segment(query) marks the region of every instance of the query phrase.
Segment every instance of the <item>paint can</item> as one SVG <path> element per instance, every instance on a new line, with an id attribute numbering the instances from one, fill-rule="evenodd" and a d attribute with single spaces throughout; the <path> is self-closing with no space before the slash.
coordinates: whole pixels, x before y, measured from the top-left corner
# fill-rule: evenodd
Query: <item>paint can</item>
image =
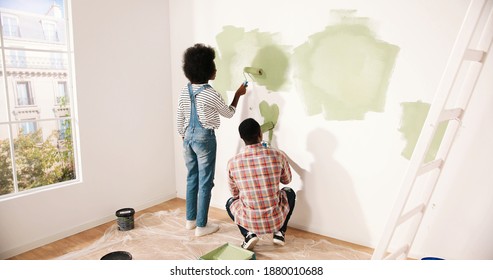
<path id="1" fill-rule="evenodd" d="M 420 259 L 422 260 L 444 260 L 443 258 L 435 257 L 431 256 L 429 257 L 424 257 Z"/>
<path id="2" fill-rule="evenodd" d="M 125 231 L 130 230 L 134 228 L 134 218 L 135 210 L 132 208 L 122 208 L 124 209 L 119 209 L 116 213 L 117 218 L 118 230 L 123 231 Z"/>
<path id="3" fill-rule="evenodd" d="M 132 260 L 132 256 L 129 252 L 123 251 L 114 251 L 103 256 L 100 260 Z"/>

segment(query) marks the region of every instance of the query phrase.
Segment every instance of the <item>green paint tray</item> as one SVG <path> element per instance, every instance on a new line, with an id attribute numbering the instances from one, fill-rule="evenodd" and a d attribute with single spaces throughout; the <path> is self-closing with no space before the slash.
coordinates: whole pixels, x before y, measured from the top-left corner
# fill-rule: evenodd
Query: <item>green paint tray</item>
<path id="1" fill-rule="evenodd" d="M 201 260 L 255 260 L 256 258 L 255 253 L 251 251 L 243 249 L 243 248 L 226 243 L 204 255 L 199 258 Z"/>

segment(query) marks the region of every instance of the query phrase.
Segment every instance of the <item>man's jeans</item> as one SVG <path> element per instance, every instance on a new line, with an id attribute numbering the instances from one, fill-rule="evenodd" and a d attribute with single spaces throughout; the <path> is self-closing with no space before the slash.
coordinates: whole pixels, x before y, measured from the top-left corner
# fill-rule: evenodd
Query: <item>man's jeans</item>
<path id="1" fill-rule="evenodd" d="M 285 191 L 287 196 L 288 202 L 290 209 L 283 224 L 283 225 L 279 231 L 285 233 L 287 229 L 288 223 L 289 221 L 295 206 L 296 194 L 291 188 L 287 187 L 283 187 L 281 191 Z M 231 205 L 235 199 L 234 200 L 232 196 L 226 203 L 225 207 L 230 218 L 234 221 L 235 221 L 234 215 L 232 213 L 230 209 Z M 237 225 L 241 233 L 245 238 L 248 234 L 248 230 L 243 227 L 239 225 Z"/>

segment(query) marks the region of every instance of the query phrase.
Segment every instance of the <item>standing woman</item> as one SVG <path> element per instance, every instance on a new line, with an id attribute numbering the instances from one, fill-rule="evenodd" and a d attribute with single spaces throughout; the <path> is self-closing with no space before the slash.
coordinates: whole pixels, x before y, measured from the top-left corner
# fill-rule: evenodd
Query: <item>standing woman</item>
<path id="1" fill-rule="evenodd" d="M 219 228 L 218 224 L 208 223 L 208 215 L 215 170 L 217 144 L 214 130 L 220 127 L 220 115 L 230 119 L 234 114 L 240 97 L 246 93 L 246 85 L 242 84 L 237 90 L 231 104 L 227 105 L 220 94 L 208 84 L 209 80 L 214 80 L 216 76 L 215 53 L 213 48 L 200 44 L 196 44 L 185 51 L 183 59 L 183 72 L 190 82 L 182 89 L 178 104 L 177 115 L 177 129 L 183 140 L 183 147 L 185 163 L 188 171 L 187 178 L 186 209 L 186 229 L 195 229 L 195 236 L 202 236 L 216 232 Z"/>

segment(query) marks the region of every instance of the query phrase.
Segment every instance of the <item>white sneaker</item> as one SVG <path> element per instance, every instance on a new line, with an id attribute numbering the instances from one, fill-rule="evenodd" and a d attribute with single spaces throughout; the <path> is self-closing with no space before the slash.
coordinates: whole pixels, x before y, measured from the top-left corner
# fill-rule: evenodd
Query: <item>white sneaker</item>
<path id="1" fill-rule="evenodd" d="M 252 250 L 259 240 L 258 236 L 254 233 L 249 232 L 245 238 L 244 242 L 241 245 L 242 248 L 248 250 Z"/>
<path id="2" fill-rule="evenodd" d="M 187 228 L 185 229 L 191 230 L 196 228 L 196 220 L 187 220 L 186 223 L 185 227 Z"/>
<path id="3" fill-rule="evenodd" d="M 273 238 L 273 243 L 277 245 L 284 246 L 285 244 L 285 233 L 284 233 L 281 231 L 274 233 Z"/>
<path id="4" fill-rule="evenodd" d="M 195 236 L 199 237 L 214 233 L 215 232 L 219 230 L 219 225 L 211 223 L 209 223 L 204 227 L 197 227 L 195 230 Z"/>

